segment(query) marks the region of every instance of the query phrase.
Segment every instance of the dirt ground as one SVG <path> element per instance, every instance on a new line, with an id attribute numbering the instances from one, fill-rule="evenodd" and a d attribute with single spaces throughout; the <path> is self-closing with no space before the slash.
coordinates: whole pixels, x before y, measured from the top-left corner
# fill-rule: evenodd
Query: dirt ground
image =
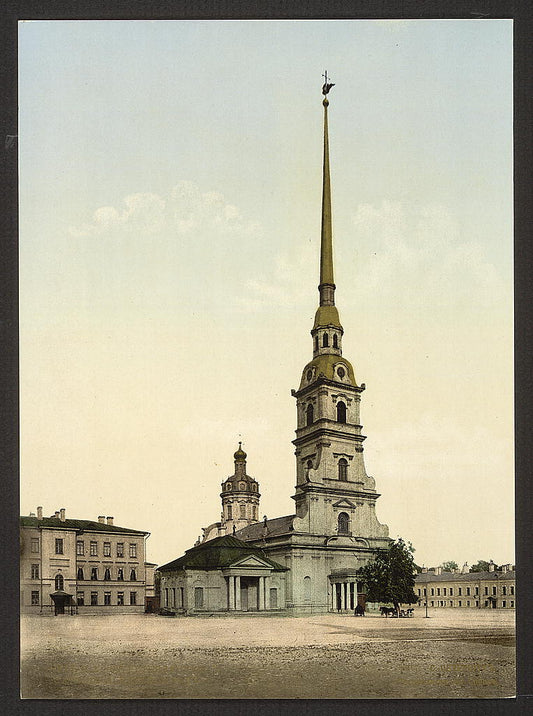
<path id="1" fill-rule="evenodd" d="M 209 699 L 256 698 L 260 699 L 391 698 L 491 698 L 515 695 L 515 643 L 514 612 L 499 610 L 433 609 L 426 620 L 424 609 L 417 609 L 412 619 L 393 619 L 371 614 L 359 619 L 350 615 L 325 614 L 302 617 L 261 616 L 168 618 L 154 615 L 21 617 L 21 697 L 36 699 Z"/>

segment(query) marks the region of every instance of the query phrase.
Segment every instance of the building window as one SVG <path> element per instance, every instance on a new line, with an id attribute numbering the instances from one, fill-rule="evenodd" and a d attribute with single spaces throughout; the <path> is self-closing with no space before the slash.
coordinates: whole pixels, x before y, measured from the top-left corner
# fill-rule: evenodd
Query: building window
<path id="1" fill-rule="evenodd" d="M 228 492 L 232 490 L 232 485 L 231 483 L 227 483 L 225 488 Z"/>
<path id="2" fill-rule="evenodd" d="M 227 517 L 228 519 L 232 519 L 232 506 L 233 505 L 229 504 L 227 506 Z"/>
<path id="3" fill-rule="evenodd" d="M 446 596 L 447 592 L 447 588 L 443 588 L 443 596 Z"/>
<path id="4" fill-rule="evenodd" d="M 244 504 L 240 504 L 240 518 L 246 518 L 246 505 Z"/>
<path id="5" fill-rule="evenodd" d="M 458 605 L 460 607 L 462 606 L 462 602 L 463 601 L 459 600 Z"/>
<path id="6" fill-rule="evenodd" d="M 434 596 L 434 588 L 431 588 L 431 596 Z"/>
<path id="7" fill-rule="evenodd" d="M 324 333 L 323 336 L 322 346 L 325 347 L 329 347 L 329 337 L 327 333 Z"/>
<path id="8" fill-rule="evenodd" d="M 39 605 L 39 592 L 40 591 L 35 590 L 31 591 L 31 605 Z"/>
<path id="9" fill-rule="evenodd" d="M 506 600 L 503 600 L 502 603 L 502 607 L 504 607 L 505 609 L 506 605 Z"/>
<path id="10" fill-rule="evenodd" d="M 78 607 L 79 606 L 84 606 L 84 592 L 82 591 L 78 591 L 77 594 L 76 598 Z"/>
<path id="11" fill-rule="evenodd" d="M 344 423 L 346 423 L 346 406 L 344 402 L 340 401 L 341 402 L 338 402 L 336 407 L 337 417 L 337 422 Z"/>
<path id="12" fill-rule="evenodd" d="M 34 579 L 39 579 L 39 564 L 31 564 L 31 578 Z"/>
<path id="13" fill-rule="evenodd" d="M 130 594 L 130 605 L 136 605 L 137 603 L 137 592 L 133 591 L 131 591 Z"/>
<path id="14" fill-rule="evenodd" d="M 55 578 L 55 590 L 58 591 L 62 591 L 64 588 L 64 579 L 62 575 L 61 574 L 57 574 Z"/>
<path id="15" fill-rule="evenodd" d="M 492 594 L 494 597 L 497 593 L 497 591 L 496 586 L 492 586 Z"/>
<path id="16" fill-rule="evenodd" d="M 347 513 L 341 512 L 338 516 L 338 534 L 345 535 L 349 534 L 349 517 Z"/>
<path id="17" fill-rule="evenodd" d="M 510 594 L 513 595 L 515 594 L 515 588 L 514 586 L 510 586 Z"/>
<path id="18" fill-rule="evenodd" d="M 34 553 L 39 553 L 39 538 L 31 538 L 31 552 Z"/>
<path id="19" fill-rule="evenodd" d="M 137 544 L 135 543 L 130 543 L 129 546 L 129 555 L 130 559 L 131 557 L 136 558 L 137 556 Z"/>
<path id="20" fill-rule="evenodd" d="M 484 588 L 484 595 L 488 595 L 488 588 L 486 585 Z"/>
<path id="21" fill-rule="evenodd" d="M 432 608 L 434 606 L 434 602 L 432 599 L 431 604 Z"/>
<path id="22" fill-rule="evenodd" d="M 476 608 L 479 607 L 479 601 L 476 600 L 475 603 Z"/>
<path id="23" fill-rule="evenodd" d="M 132 569 L 130 573 L 130 581 L 135 581 L 137 580 L 136 571 L 135 569 Z"/>
<path id="24" fill-rule="evenodd" d="M 124 543 L 117 543 L 116 547 L 116 551 L 117 557 L 123 557 L 124 555 Z"/>
<path id="25" fill-rule="evenodd" d="M 418 589 L 417 592 L 418 592 L 418 596 L 421 596 L 421 589 Z"/>
<path id="26" fill-rule="evenodd" d="M 347 474 L 348 463 L 346 459 L 345 458 L 341 458 L 338 463 L 338 476 L 339 480 L 341 480 L 345 481 L 348 479 Z"/>
<path id="27" fill-rule="evenodd" d="M 104 581 L 109 581 L 111 580 L 110 569 L 108 568 L 106 568 L 104 574 Z"/>
<path id="28" fill-rule="evenodd" d="M 479 587 L 477 586 L 475 586 L 475 594 L 476 596 L 479 595 Z"/>
<path id="29" fill-rule="evenodd" d="M 338 338 L 336 334 L 334 334 L 333 337 L 333 348 L 337 349 L 338 347 Z"/>
<path id="30" fill-rule="evenodd" d="M 95 541 L 91 541 L 90 544 L 90 556 L 97 556 L 97 542 Z"/>
<path id="31" fill-rule="evenodd" d="M 462 587 L 459 587 L 458 590 L 458 595 L 461 596 L 462 594 Z"/>
<path id="32" fill-rule="evenodd" d="M 425 587 L 423 590 L 423 595 L 426 596 L 427 596 L 427 590 Z"/>
<path id="33" fill-rule="evenodd" d="M 469 596 L 470 596 L 471 590 L 470 586 L 469 588 L 468 586 L 466 589 L 466 595 Z"/>
<path id="34" fill-rule="evenodd" d="M 307 426 L 309 426 L 313 424 L 314 420 L 314 409 L 312 404 L 307 405 L 306 414 L 306 422 Z"/>
<path id="35" fill-rule="evenodd" d="M 91 580 L 96 581 L 94 580 L 98 580 L 98 578 L 97 567 L 93 567 L 91 570 Z"/>
<path id="36" fill-rule="evenodd" d="M 437 588 L 437 596 L 440 596 L 440 588 Z"/>
<path id="37" fill-rule="evenodd" d="M 319 347 L 319 341 L 318 336 L 315 336 L 315 351 L 318 351 Z"/>
<path id="38" fill-rule="evenodd" d="M 453 588 L 450 588 L 449 591 L 450 596 L 453 596 Z"/>
<path id="39" fill-rule="evenodd" d="M 112 556 L 111 555 L 111 543 L 109 542 L 104 542 L 103 545 L 103 556 L 108 557 Z"/>
<path id="40" fill-rule="evenodd" d="M 304 585 L 304 601 L 306 602 L 310 602 L 311 600 L 311 580 L 310 576 L 305 576 L 303 581 Z"/>
<path id="41" fill-rule="evenodd" d="M 488 607 L 488 600 L 485 600 L 484 605 L 486 607 Z"/>
<path id="42" fill-rule="evenodd" d="M 84 572 L 82 567 L 79 567 L 77 571 L 77 578 L 78 580 L 83 581 L 84 579 Z"/>
<path id="43" fill-rule="evenodd" d="M 514 608 L 514 601 L 511 601 L 510 603 L 510 607 L 513 608 Z"/>
<path id="44" fill-rule="evenodd" d="M 471 601 L 467 600 L 467 606 L 470 607 L 470 602 Z"/>
<path id="45" fill-rule="evenodd" d="M 91 596 L 90 600 L 91 606 L 99 605 L 98 604 L 98 592 L 91 592 Z"/>
<path id="46" fill-rule="evenodd" d="M 123 581 L 124 579 L 124 575 L 123 568 L 118 568 L 117 573 L 117 580 L 119 581 Z"/>
<path id="47" fill-rule="evenodd" d="M 56 538 L 55 541 L 55 554 L 62 554 L 64 553 L 63 548 L 63 538 Z"/>
<path id="48" fill-rule="evenodd" d="M 194 590 L 194 599 L 195 609 L 199 609 L 203 608 L 204 604 L 204 598 L 203 587 L 195 587 Z"/>
<path id="49" fill-rule="evenodd" d="M 111 592 L 104 592 L 104 605 L 111 605 Z"/>
<path id="50" fill-rule="evenodd" d="M 508 593 L 507 592 L 506 586 L 502 586 L 502 593 L 504 596 Z"/>
<path id="51" fill-rule="evenodd" d="M 124 605 L 124 592 L 118 592 L 117 595 L 117 605 Z"/>
<path id="52" fill-rule="evenodd" d="M 242 481 L 243 482 L 239 482 L 239 490 L 241 491 L 245 491 L 246 489 L 246 483 Z"/>
<path id="53" fill-rule="evenodd" d="M 79 556 L 84 556 L 84 542 L 82 541 L 77 541 L 76 544 L 76 554 Z"/>

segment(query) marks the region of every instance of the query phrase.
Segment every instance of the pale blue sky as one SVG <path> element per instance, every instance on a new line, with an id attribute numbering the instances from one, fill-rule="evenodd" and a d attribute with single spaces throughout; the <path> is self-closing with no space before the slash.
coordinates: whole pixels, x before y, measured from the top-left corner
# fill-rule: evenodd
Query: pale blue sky
<path id="1" fill-rule="evenodd" d="M 311 352 L 309 332 L 317 300 L 322 138 L 321 75 L 326 67 L 335 85 L 330 95 L 330 129 L 337 297 L 345 332 L 344 353 L 367 386 L 362 405 L 367 467 L 381 493 L 377 516 L 416 546 L 418 561 L 493 559 L 501 562 L 513 559 L 512 334 L 512 23 L 508 21 L 147 21 L 23 22 L 19 26 L 22 513 L 43 504 L 47 514 L 64 506 L 71 516 L 89 518 L 114 513 L 117 523 L 151 530 L 150 557 L 159 563 L 179 555 L 219 513 L 219 484 L 230 472 L 239 432 L 249 453 L 249 471 L 261 482 L 263 512 L 273 516 L 292 512 L 294 401 L 290 395 Z M 437 512 L 428 523 L 428 502 Z"/>

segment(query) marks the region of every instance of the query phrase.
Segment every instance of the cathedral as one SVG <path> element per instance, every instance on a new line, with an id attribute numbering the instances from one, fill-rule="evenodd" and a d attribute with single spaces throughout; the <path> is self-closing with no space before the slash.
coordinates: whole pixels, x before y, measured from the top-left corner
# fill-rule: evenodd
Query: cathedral
<path id="1" fill-rule="evenodd" d="M 240 611 L 279 611 L 296 614 L 335 611 L 352 611 L 366 600 L 357 583 L 357 569 L 372 560 L 377 549 L 388 547 L 388 528 L 377 520 L 375 507 L 378 496 L 374 479 L 367 475 L 364 463 L 360 403 L 366 384 L 357 384 L 353 367 L 342 353 L 343 330 L 336 305 L 333 258 L 328 123 L 328 94 L 332 84 L 323 86 L 324 132 L 319 301 L 312 329 L 312 358 L 303 369 L 298 390 L 293 390 L 297 412 L 296 437 L 294 441 L 296 461 L 295 512 L 290 515 L 260 520 L 258 516 L 260 495 L 258 482 L 247 474 L 247 456 L 240 443 L 234 455 L 235 472 L 222 483 L 221 497 L 222 505 L 221 520 L 204 529 L 203 539 L 181 557 L 161 567 L 161 605 L 177 612 L 188 613 Z"/>

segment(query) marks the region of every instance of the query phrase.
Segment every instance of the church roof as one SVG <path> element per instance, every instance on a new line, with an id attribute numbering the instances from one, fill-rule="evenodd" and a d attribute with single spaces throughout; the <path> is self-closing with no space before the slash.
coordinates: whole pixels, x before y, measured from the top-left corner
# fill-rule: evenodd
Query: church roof
<path id="1" fill-rule="evenodd" d="M 262 539 L 264 537 L 270 537 L 282 535 L 292 532 L 292 525 L 295 515 L 290 515 L 266 520 L 266 533 L 265 530 L 265 522 L 258 522 L 247 526 L 241 529 L 236 532 L 240 539 L 247 541 L 254 541 Z"/>
<path id="2" fill-rule="evenodd" d="M 349 385 L 357 386 L 353 368 L 350 362 L 342 356 L 335 354 L 324 353 L 317 356 L 306 365 L 302 373 L 302 377 L 300 386 L 300 390 L 308 384 L 306 376 L 308 370 L 316 366 L 316 371 L 317 377 L 323 374 L 325 378 L 339 382 L 339 378 L 335 374 L 335 369 L 339 364 L 346 368 L 348 375 Z"/>
<path id="3" fill-rule="evenodd" d="M 158 568 L 158 571 L 171 571 L 179 569 L 217 569 L 230 566 L 245 556 L 254 555 L 270 565 L 276 571 L 285 571 L 286 568 L 266 556 L 261 548 L 254 547 L 233 536 L 224 535 L 205 542 L 186 551 L 185 555 Z"/>

